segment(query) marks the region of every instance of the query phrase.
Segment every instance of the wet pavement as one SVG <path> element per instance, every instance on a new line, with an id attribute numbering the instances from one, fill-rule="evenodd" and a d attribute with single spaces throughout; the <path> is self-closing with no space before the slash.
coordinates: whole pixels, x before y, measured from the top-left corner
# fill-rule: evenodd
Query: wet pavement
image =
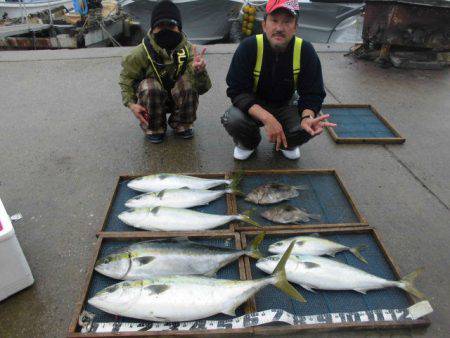
<path id="1" fill-rule="evenodd" d="M 450 311 L 449 264 L 450 147 L 448 110 L 450 81 L 449 71 L 411 71 L 395 69 L 383 69 L 372 63 L 358 61 L 342 56 L 350 45 L 317 45 L 322 62 L 327 92 L 327 103 L 365 103 L 374 105 L 406 138 L 405 145 L 336 145 L 326 132 L 302 147 L 302 159 L 297 162 L 286 160 L 265 140 L 255 155 L 248 162 L 238 163 L 232 159 L 232 142 L 220 125 L 219 117 L 229 104 L 224 80 L 235 45 L 208 46 L 207 62 L 213 83 L 213 89 L 201 98 L 195 139 L 186 141 L 169 136 L 163 144 L 155 145 L 147 143 L 130 112 L 122 106 L 117 82 L 121 58 L 128 48 L 63 51 L 0 52 L 0 100 L 2 107 L 0 114 L 0 142 L 1 146 L 0 195 L 9 213 L 21 212 L 25 218 L 15 224 L 16 232 L 36 280 L 35 285 L 0 303 L 0 337 L 64 337 L 85 279 L 86 268 L 92 257 L 95 241 L 95 234 L 103 220 L 118 175 L 152 172 L 221 172 L 239 168 L 254 169 L 287 168 L 335 168 L 342 178 L 360 210 L 370 224 L 378 229 L 387 248 L 404 275 L 422 265 L 425 269 L 416 286 L 427 295 L 435 310 L 431 316 L 432 324 L 428 329 L 391 331 L 365 331 L 319 334 L 323 336 L 386 336 L 390 335 L 440 337 L 448 336 Z"/>

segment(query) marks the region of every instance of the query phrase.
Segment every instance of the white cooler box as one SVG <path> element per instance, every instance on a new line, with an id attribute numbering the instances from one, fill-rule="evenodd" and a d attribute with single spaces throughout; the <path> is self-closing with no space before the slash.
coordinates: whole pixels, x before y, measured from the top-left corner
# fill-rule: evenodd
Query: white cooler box
<path id="1" fill-rule="evenodd" d="M 0 198 L 0 301 L 21 290 L 33 284 L 34 280 L 30 269 L 16 236 L 9 217 Z"/>

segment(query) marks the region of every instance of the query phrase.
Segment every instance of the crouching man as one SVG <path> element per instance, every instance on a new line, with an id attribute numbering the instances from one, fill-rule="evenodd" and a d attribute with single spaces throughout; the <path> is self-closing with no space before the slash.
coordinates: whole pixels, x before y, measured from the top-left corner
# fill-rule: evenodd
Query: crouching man
<path id="1" fill-rule="evenodd" d="M 322 133 L 324 126 L 336 126 L 324 121 L 328 116 L 317 117 L 326 94 L 324 88 L 320 61 L 311 43 L 305 41 L 295 36 L 297 26 L 299 5 L 297 0 L 269 0 L 266 7 L 266 13 L 262 25 L 264 34 L 250 37 L 241 42 L 234 55 L 227 76 L 227 94 L 231 99 L 233 105 L 222 117 L 222 123 L 235 142 L 234 159 L 245 160 L 254 152 L 261 140 L 260 127 L 264 128 L 270 142 L 274 143 L 277 151 L 281 150 L 285 157 L 292 160 L 300 158 L 299 146 L 305 143 L 313 137 Z M 296 106 L 292 103 L 295 91 L 299 96 Z"/>
<path id="2" fill-rule="evenodd" d="M 198 55 L 196 48 L 190 44 L 182 31 L 182 24 L 180 12 L 176 5 L 167 0 L 159 1 L 152 12 L 151 23 L 151 29 L 145 37 L 142 43 L 123 58 L 119 84 L 121 88 L 123 104 L 130 109 L 138 120 L 148 140 L 153 143 L 163 142 L 168 124 L 174 131 L 175 135 L 188 139 L 193 137 L 193 126 L 199 101 L 199 96 L 207 92 L 212 85 L 206 69 L 206 65 L 204 57 L 206 48 Z M 165 114 L 170 114 L 167 122 Z"/>

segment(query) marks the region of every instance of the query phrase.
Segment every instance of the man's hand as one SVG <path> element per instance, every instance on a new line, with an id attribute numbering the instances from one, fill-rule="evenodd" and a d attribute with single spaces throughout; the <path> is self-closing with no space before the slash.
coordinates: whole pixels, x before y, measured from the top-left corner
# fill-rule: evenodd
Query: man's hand
<path id="1" fill-rule="evenodd" d="M 276 151 L 279 151 L 282 144 L 286 148 L 288 148 L 288 146 L 286 138 L 283 129 L 281 125 L 272 114 L 271 117 L 267 118 L 264 123 L 264 127 L 267 135 L 271 143 L 276 143 Z"/>
<path id="2" fill-rule="evenodd" d="M 324 127 L 336 127 L 336 124 L 328 122 L 322 122 L 325 120 L 329 118 L 331 116 L 328 114 L 314 118 L 304 118 L 301 123 L 301 125 L 302 129 L 309 133 L 311 136 L 315 136 L 321 134 L 323 131 Z"/>
<path id="3" fill-rule="evenodd" d="M 287 141 L 282 127 L 276 118 L 269 112 L 258 104 L 254 104 L 248 111 L 250 115 L 255 119 L 263 123 L 266 133 L 271 143 L 276 143 L 276 150 L 278 151 L 283 144 L 286 149 L 288 146 Z"/>
<path id="4" fill-rule="evenodd" d="M 132 103 L 128 106 L 135 116 L 143 125 L 148 126 L 148 122 L 146 118 L 145 117 L 146 114 L 148 114 L 147 109 L 141 105 Z"/>
<path id="5" fill-rule="evenodd" d="M 193 46 L 194 56 L 193 66 L 196 73 L 199 73 L 205 70 L 206 66 L 205 57 L 206 49 L 205 47 L 199 55 L 197 52 L 197 50 L 196 46 Z"/>

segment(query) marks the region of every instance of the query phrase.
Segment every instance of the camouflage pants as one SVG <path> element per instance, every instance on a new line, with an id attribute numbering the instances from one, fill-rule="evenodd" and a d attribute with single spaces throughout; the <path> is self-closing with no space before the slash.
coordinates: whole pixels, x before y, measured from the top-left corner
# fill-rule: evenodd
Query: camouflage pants
<path id="1" fill-rule="evenodd" d="M 148 127 L 141 125 L 146 134 L 157 134 L 166 132 L 168 122 L 170 127 L 180 132 L 185 130 L 191 128 L 196 118 L 196 113 L 198 106 L 198 93 L 192 88 L 192 84 L 187 75 L 185 74 L 176 82 L 169 95 L 167 90 L 162 87 L 158 80 L 151 78 L 143 80 L 139 85 L 137 95 L 139 104 L 147 108 L 148 114 L 147 119 L 149 123 Z M 165 119 L 168 112 L 170 115 L 168 121 Z"/>

